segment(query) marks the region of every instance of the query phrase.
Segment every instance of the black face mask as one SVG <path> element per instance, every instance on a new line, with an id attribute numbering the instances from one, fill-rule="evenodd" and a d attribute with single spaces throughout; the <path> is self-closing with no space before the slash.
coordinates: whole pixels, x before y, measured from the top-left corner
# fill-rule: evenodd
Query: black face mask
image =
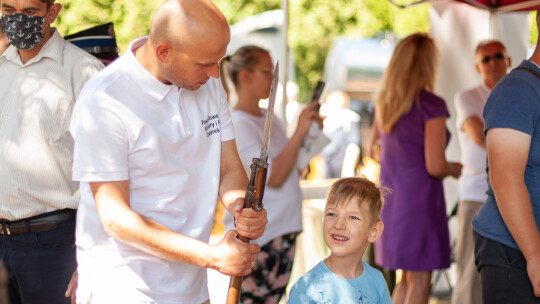
<path id="1" fill-rule="evenodd" d="M 14 14 L 10 15 L 2 15 L 1 19 L 5 34 L 8 39 L 9 43 L 18 49 L 27 50 L 34 48 L 41 42 L 44 37 L 42 33 L 42 28 L 45 16 L 42 17 L 23 14 Z"/>

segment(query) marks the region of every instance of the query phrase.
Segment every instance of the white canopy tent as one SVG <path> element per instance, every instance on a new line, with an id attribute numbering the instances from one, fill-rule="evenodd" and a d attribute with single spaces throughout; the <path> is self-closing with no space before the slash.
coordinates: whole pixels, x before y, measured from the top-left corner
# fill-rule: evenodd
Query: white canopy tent
<path id="1" fill-rule="evenodd" d="M 446 100 L 452 117 L 448 120 L 448 126 L 452 134 L 456 134 L 455 128 L 453 99 L 455 94 L 462 90 L 479 84 L 481 80 L 474 69 L 474 50 L 477 43 L 484 39 L 493 38 L 500 39 L 507 47 L 514 66 L 526 57 L 529 33 L 528 13 L 497 13 L 493 10 L 483 10 L 463 3 L 448 1 L 439 1 L 435 0 L 429 14 L 431 26 L 431 33 L 438 42 L 441 50 L 442 60 L 436 89 L 436 93 Z M 259 44 L 269 49 L 282 49 L 272 54 L 273 58 L 280 60 L 280 67 L 289 67 L 290 55 L 287 40 L 288 14 L 288 0 L 282 0 L 282 12 L 274 13 L 269 19 L 277 20 L 277 23 L 266 23 L 261 15 L 248 19 L 240 27 L 240 23 L 232 27 L 233 36 L 251 35 L 260 36 Z M 310 268 L 325 254 L 322 240 L 310 240 L 306 243 L 311 247 L 298 250 L 308 252 L 309 259 L 305 257 L 300 258 L 295 261 L 296 267 L 293 280 Z M 209 283 L 212 302 L 221 303 L 226 293 L 228 279 L 209 271 Z M 457 182 L 452 179 L 446 179 L 445 184 L 446 195 L 449 209 L 453 208 L 453 202 L 457 201 Z M 320 222 L 319 213 L 315 212 L 313 216 L 308 218 L 314 221 L 305 225 L 304 235 L 318 235 Z M 310 198 L 317 198 L 322 193 L 326 193 L 328 182 L 312 188 L 305 187 L 304 195 Z M 278 27 L 281 40 L 275 37 L 270 41 L 262 41 L 269 37 L 262 32 L 252 33 L 255 28 Z M 459 160 L 459 145 L 455 135 L 451 139 L 447 154 L 448 158 L 452 160 Z M 281 68 L 280 79 L 283 88 L 292 70 Z M 240 39 L 228 48 L 231 53 L 249 40 Z M 286 89 L 283 89 L 283 100 L 286 95 Z M 310 197 L 310 193 L 318 196 Z M 298 244 L 298 248 L 305 246 Z M 248 41 L 253 44 L 253 39 Z"/>
<path id="2" fill-rule="evenodd" d="M 481 83 L 481 79 L 474 67 L 475 63 L 474 49 L 480 41 L 487 39 L 499 39 L 506 45 L 508 52 L 512 59 L 512 67 L 517 66 L 522 60 L 526 58 L 530 33 L 528 12 L 494 13 L 459 2 L 447 2 L 433 5 L 429 13 L 432 36 L 437 40 L 441 51 L 441 64 L 435 91 L 446 101 L 451 115 L 447 124 L 452 135 L 447 152 L 447 156 L 450 160 L 459 161 L 460 157 L 460 149 L 456 134 L 454 100 L 455 93 L 476 86 Z M 445 179 L 445 189 L 447 206 L 450 210 L 457 200 L 457 179 Z"/>

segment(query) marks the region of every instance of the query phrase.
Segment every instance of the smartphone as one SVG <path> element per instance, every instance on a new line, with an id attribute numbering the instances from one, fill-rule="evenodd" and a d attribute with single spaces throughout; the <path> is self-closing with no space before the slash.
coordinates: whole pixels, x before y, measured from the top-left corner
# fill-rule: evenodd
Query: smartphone
<path id="1" fill-rule="evenodd" d="M 312 96 L 309 101 L 310 102 L 317 101 L 317 103 L 314 107 L 314 109 L 318 111 L 320 108 L 320 98 L 323 92 L 325 86 L 325 82 L 321 81 L 318 81 L 316 86 L 313 92 Z"/>

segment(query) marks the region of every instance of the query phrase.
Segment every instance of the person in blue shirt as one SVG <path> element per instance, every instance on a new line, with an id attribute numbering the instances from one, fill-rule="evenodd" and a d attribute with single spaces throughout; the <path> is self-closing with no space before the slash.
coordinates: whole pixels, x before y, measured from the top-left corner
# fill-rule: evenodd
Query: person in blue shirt
<path id="1" fill-rule="evenodd" d="M 392 303 L 389 291 L 382 273 L 362 261 L 362 257 L 368 245 L 376 241 L 382 233 L 384 226 L 380 219 L 380 212 L 382 208 L 383 201 L 380 188 L 370 181 L 359 177 L 341 178 L 333 184 L 329 192 L 323 218 L 323 232 L 324 240 L 331 252 L 330 256 L 318 264 L 295 283 L 290 292 L 288 304 L 303 303 L 358 303 L 363 304 Z"/>
<path id="2" fill-rule="evenodd" d="M 488 198 L 473 220 L 475 247 L 475 262 L 481 277 L 483 303 L 540 303 L 540 115 L 540 45 L 537 44 L 535 51 L 529 60 L 525 60 L 515 69 L 507 75 L 495 86 L 484 108 L 485 129 L 487 149 L 489 187 L 487 192 Z M 537 27 L 540 27 L 540 8 L 536 19 Z"/>

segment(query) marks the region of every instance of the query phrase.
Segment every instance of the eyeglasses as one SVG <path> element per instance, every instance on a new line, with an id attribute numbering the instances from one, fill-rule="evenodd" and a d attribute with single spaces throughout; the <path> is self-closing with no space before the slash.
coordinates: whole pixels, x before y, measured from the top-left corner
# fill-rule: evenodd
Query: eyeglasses
<path id="1" fill-rule="evenodd" d="M 497 61 L 501 61 L 501 60 L 505 59 L 505 58 L 504 54 L 500 53 L 497 53 L 492 56 L 484 56 L 481 61 L 481 62 L 485 64 L 489 63 L 492 59 Z"/>

